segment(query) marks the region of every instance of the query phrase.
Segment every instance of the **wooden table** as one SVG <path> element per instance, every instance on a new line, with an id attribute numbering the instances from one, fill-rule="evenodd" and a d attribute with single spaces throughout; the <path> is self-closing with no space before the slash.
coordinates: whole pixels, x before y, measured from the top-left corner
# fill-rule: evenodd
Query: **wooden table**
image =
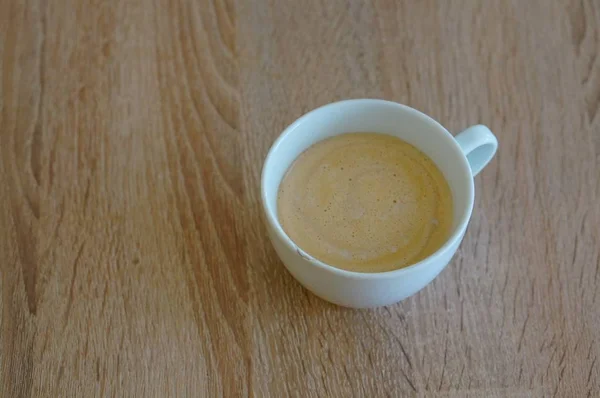
<path id="1" fill-rule="evenodd" d="M 599 397 L 600 387 L 600 3 L 596 0 L 307 1 L 64 0 L 0 0 L 0 392 L 2 397 L 296 396 Z M 455 132 L 475 123 L 487 123 L 501 141 L 497 157 L 476 179 L 477 202 L 467 235 L 453 262 L 430 286 L 398 305 L 374 310 L 351 310 L 333 306 L 309 294 L 284 269 L 267 240 L 259 206 L 259 173 L 268 147 L 284 127 L 306 111 L 331 101 L 356 97 L 379 97 L 404 103 L 428 113 Z"/>

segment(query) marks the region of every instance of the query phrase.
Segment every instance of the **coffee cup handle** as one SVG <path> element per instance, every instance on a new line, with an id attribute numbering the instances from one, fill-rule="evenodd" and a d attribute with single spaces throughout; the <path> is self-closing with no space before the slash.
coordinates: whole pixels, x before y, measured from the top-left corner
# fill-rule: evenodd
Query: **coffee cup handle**
<path id="1" fill-rule="evenodd" d="M 487 126 L 481 125 L 475 125 L 466 129 L 454 137 L 468 161 L 474 178 L 489 162 L 494 156 L 497 150 L 498 144 L 497 139 Z"/>

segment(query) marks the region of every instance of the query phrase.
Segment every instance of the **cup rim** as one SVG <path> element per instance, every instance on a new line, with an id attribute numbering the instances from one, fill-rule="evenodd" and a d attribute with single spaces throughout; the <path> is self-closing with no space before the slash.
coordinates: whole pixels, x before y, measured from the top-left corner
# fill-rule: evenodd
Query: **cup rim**
<path id="1" fill-rule="evenodd" d="M 474 180 L 466 157 L 452 134 L 436 120 L 422 112 L 411 107 L 396 102 L 379 99 L 366 98 L 362 99 L 349 99 L 326 104 L 309 111 L 298 118 L 284 129 L 271 146 L 263 163 L 261 174 L 261 200 L 266 219 L 279 239 L 289 248 L 297 253 L 312 265 L 335 274 L 356 279 L 386 279 L 415 272 L 438 259 L 448 250 L 461 239 L 471 217 L 474 204 Z M 307 253 L 292 240 L 283 229 L 273 209 L 268 208 L 265 186 L 267 167 L 273 155 L 287 135 L 291 134 L 298 126 L 314 116 L 317 112 L 350 104 L 359 104 L 366 103 L 383 106 L 394 107 L 398 110 L 409 113 L 434 127 L 449 138 L 450 145 L 459 155 L 459 166 L 467 180 L 468 191 L 467 196 L 466 210 L 458 221 L 454 231 L 444 244 L 433 253 L 422 260 L 402 268 L 388 271 L 367 273 L 347 270 L 335 267 L 315 258 Z"/>

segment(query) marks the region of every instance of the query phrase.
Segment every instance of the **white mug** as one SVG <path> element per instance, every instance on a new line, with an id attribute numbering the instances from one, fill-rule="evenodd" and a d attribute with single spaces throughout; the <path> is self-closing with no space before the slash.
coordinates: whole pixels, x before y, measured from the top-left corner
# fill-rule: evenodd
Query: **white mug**
<path id="1" fill-rule="evenodd" d="M 286 268 L 305 288 L 327 301 L 343 306 L 357 308 L 373 307 L 390 305 L 416 293 L 433 280 L 448 264 L 462 240 L 472 213 L 474 201 L 474 178 L 493 157 L 498 147 L 497 139 L 487 127 L 480 125 L 470 127 L 454 137 L 434 119 L 412 108 L 397 103 L 373 99 L 356 99 L 329 104 L 309 112 L 287 127 L 272 146 L 267 156 L 262 170 L 261 187 L 262 200 L 268 233 L 274 247 Z M 352 132 L 375 132 L 396 136 L 418 148 L 436 163 L 448 182 L 453 196 L 454 216 L 452 233 L 443 246 L 430 256 L 412 265 L 392 271 L 373 273 L 352 272 L 333 267 L 312 257 L 295 244 L 284 231 L 278 219 L 277 208 L 277 198 L 280 183 L 289 167 L 300 154 L 318 141 L 337 135 Z"/>

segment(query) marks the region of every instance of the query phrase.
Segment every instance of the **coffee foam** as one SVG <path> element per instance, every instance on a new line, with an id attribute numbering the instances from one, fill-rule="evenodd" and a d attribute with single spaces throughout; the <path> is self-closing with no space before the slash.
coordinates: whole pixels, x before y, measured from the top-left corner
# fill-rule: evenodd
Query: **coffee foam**
<path id="1" fill-rule="evenodd" d="M 448 237 L 452 222 L 452 195 L 444 177 L 431 160 L 416 148 L 396 137 L 372 133 L 354 133 L 341 135 L 319 142 L 300 155 L 287 172 L 280 186 L 278 198 L 278 216 L 285 231 L 298 246 L 317 259 L 336 267 L 359 272 L 381 272 L 400 268 L 417 262 L 436 251 Z"/>

